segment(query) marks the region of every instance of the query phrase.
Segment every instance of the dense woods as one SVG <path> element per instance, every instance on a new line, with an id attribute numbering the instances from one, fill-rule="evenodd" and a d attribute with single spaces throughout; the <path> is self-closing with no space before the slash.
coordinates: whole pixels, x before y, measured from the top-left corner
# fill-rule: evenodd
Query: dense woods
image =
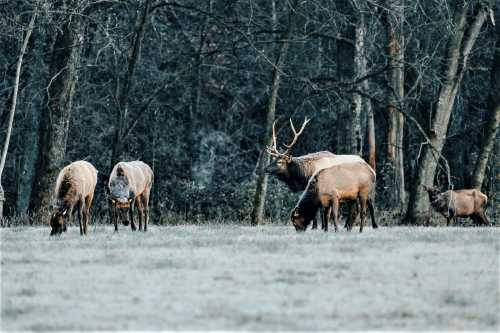
<path id="1" fill-rule="evenodd" d="M 0 216 L 15 217 L 44 213 L 49 206 L 56 176 L 63 166 L 80 159 L 90 161 L 100 173 L 93 208 L 94 216 L 106 216 L 105 180 L 116 162 L 140 159 L 152 167 L 154 175 L 150 206 L 151 223 L 174 223 L 179 220 L 215 219 L 260 224 L 266 219 L 287 221 L 298 196 L 264 171 L 271 158 L 264 148 L 271 144 L 274 120 L 280 137 L 287 139 L 293 136 L 287 119 L 300 123 L 306 117 L 312 119 L 293 148 L 293 157 L 326 149 L 336 154 L 359 154 L 377 168 L 375 209 L 386 213 L 388 224 L 426 224 L 431 210 L 424 185 L 448 189 L 476 188 L 488 195 L 488 214 L 494 224 L 498 211 L 498 175 L 500 145 L 496 135 L 500 119 L 500 7 L 496 0 L 337 0 L 243 0 L 239 1 L 101 0 L 0 0 L 0 142 L 3 150 L 0 166 Z"/>

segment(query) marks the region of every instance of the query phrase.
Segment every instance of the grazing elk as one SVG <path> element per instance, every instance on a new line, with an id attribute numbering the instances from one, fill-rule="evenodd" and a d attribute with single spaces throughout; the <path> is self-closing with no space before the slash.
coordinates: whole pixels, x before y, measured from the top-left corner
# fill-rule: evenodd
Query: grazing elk
<path id="1" fill-rule="evenodd" d="M 290 151 L 303 131 L 309 121 L 306 117 L 299 131 L 298 132 L 290 118 L 290 124 L 294 137 L 290 144 L 286 145 L 287 150 L 283 152 L 279 152 L 277 148 L 277 142 L 275 126 L 276 122 L 273 123 L 272 142 L 272 146 L 267 147 L 267 151 L 271 156 L 275 157 L 274 161 L 266 167 L 266 172 L 275 176 L 281 181 L 285 183 L 292 192 L 296 192 L 303 191 L 306 187 L 311 177 L 316 173 L 321 170 L 329 167 L 346 163 L 353 163 L 358 162 L 368 165 L 359 155 L 337 155 L 327 151 L 322 151 L 297 157 L 291 156 Z M 313 218 L 313 229 L 316 229 L 316 220 Z"/>
<path id="2" fill-rule="evenodd" d="M 474 189 L 450 190 L 441 193 L 440 194 L 438 188 L 423 186 L 428 193 L 431 204 L 433 208 L 447 219 L 447 226 L 449 225 L 450 221 L 456 217 L 469 217 L 477 224 L 491 225 L 484 212 L 484 207 L 487 203 L 487 196 L 478 190 Z"/>
<path id="3" fill-rule="evenodd" d="M 91 206 L 97 181 L 97 171 L 91 163 L 84 161 L 76 161 L 63 168 L 57 177 L 55 189 L 55 202 L 53 206 L 53 211 L 50 219 L 51 231 L 50 236 L 60 234 L 67 229 L 67 220 L 72 215 L 74 207 L 78 207 L 78 216 L 81 236 L 88 233 L 88 225 Z"/>
<path id="4" fill-rule="evenodd" d="M 139 230 L 142 230 L 143 219 L 144 221 L 144 231 L 146 233 L 149 219 L 149 203 L 150 193 L 153 181 L 153 171 L 148 165 L 141 161 L 134 161 L 130 162 L 120 162 L 115 165 L 110 175 L 108 186 L 108 192 L 112 205 L 112 219 L 114 223 L 115 231 L 118 231 L 118 217 L 126 227 L 129 222 L 127 218 L 127 212 L 130 219 L 131 228 L 134 232 L 136 228 L 133 218 L 133 209 L 134 203 L 139 212 Z"/>
<path id="5" fill-rule="evenodd" d="M 340 202 L 345 201 L 349 202 L 350 206 L 350 215 L 348 227 L 349 232 L 351 230 L 355 218 L 353 206 L 359 201 L 361 221 L 360 224 L 360 233 L 363 229 L 367 206 L 369 208 L 373 227 L 378 228 L 375 222 L 373 205 L 370 200 L 370 196 L 374 188 L 375 180 L 375 174 L 371 167 L 365 163 L 356 162 L 338 165 L 321 170 L 312 176 L 307 186 L 292 213 L 291 220 L 297 231 L 305 231 L 307 227 L 316 214 L 318 208 L 323 207 L 323 220 L 324 224 L 323 229 L 327 232 L 330 215 L 333 215 L 335 231 L 338 231 L 338 211 Z"/>

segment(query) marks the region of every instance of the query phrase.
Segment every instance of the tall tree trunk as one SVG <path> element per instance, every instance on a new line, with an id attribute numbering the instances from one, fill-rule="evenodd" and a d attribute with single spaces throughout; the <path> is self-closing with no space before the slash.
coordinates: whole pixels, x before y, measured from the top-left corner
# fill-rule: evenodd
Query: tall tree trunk
<path id="1" fill-rule="evenodd" d="M 485 120 L 480 151 L 473 175 L 472 183 L 475 188 L 481 189 L 484 179 L 489 158 L 494 147 L 495 140 L 500 122 L 500 25 L 497 24 L 496 30 L 497 40 L 494 54 L 494 58 L 491 70 L 491 81 L 489 97 L 488 113 Z M 496 21 L 500 24 L 500 17 Z"/>
<path id="2" fill-rule="evenodd" d="M 266 121 L 266 127 L 264 141 L 265 146 L 271 145 L 272 137 L 272 125 L 275 119 L 276 105 L 280 83 L 281 74 L 287 54 L 290 42 L 290 36 L 295 23 L 298 7 L 298 0 L 293 0 L 290 4 L 288 15 L 288 27 L 280 37 L 280 48 L 272 71 L 271 92 L 268 103 Z M 259 159 L 256 171 L 257 175 L 256 183 L 256 187 L 251 215 L 251 225 L 263 224 L 264 206 L 267 190 L 267 175 L 264 168 L 269 164 L 270 158 L 268 154 L 263 150 Z"/>
<path id="3" fill-rule="evenodd" d="M 48 206 L 51 199 L 51 191 L 59 171 L 63 165 L 73 98 L 77 79 L 77 67 L 79 63 L 81 46 L 80 25 L 80 19 L 78 15 L 72 15 L 60 14 L 61 19 L 65 20 L 57 34 L 52 49 L 49 81 L 45 90 L 45 99 L 39 134 L 39 152 L 37 162 L 37 174 L 31 198 L 30 209 L 37 213 Z M 76 1 L 66 1 L 60 9 L 61 13 L 71 12 L 71 8 L 76 7 Z"/>
<path id="4" fill-rule="evenodd" d="M 12 131 L 17 102 L 17 98 L 19 89 L 19 84 L 23 59 L 25 53 L 28 45 L 29 40 L 33 30 L 37 14 L 37 8 L 35 8 L 33 13 L 24 38 L 18 58 L 16 66 L 16 70 L 14 82 L 14 90 L 12 96 L 12 100 L 9 115 L 8 125 L 6 134 L 2 149 L 0 160 L 0 223 L 4 222 L 3 221 L 3 205 L 5 200 L 5 196 L 4 191 L 2 185 L 2 177 L 4 169 Z"/>
<path id="5" fill-rule="evenodd" d="M 353 22 L 354 10 L 351 0 L 340 0 L 336 2 L 338 11 L 347 17 L 347 25 L 339 35 L 337 42 L 337 46 L 336 57 L 343 60 L 337 62 L 337 77 L 340 82 L 351 82 L 354 76 L 356 47 L 355 43 L 356 35 L 356 26 Z M 351 154 L 356 152 L 357 148 L 356 137 L 356 133 L 352 130 L 355 122 L 357 109 L 359 105 L 355 99 L 356 93 L 340 100 L 340 104 L 338 108 L 338 120 L 336 124 L 337 145 L 335 153 L 344 154 L 348 153 Z"/>
<path id="6" fill-rule="evenodd" d="M 389 189 L 390 196 L 389 200 L 391 208 L 398 217 L 404 213 L 406 198 L 404 172 L 404 153 L 403 149 L 404 125 L 404 116 L 401 112 L 397 112 L 397 108 L 404 108 L 404 36 L 403 32 L 404 12 L 404 0 L 387 0 L 387 10 L 384 15 L 387 34 L 387 53 L 389 61 L 390 69 L 388 77 L 389 94 L 388 99 L 389 103 L 388 110 L 388 115 L 389 125 L 387 139 L 387 148 L 388 170 L 389 175 L 385 178 L 389 183 L 384 185 Z"/>
<path id="7" fill-rule="evenodd" d="M 354 66 L 354 76 L 358 78 L 366 75 L 365 37 L 366 31 L 365 12 L 360 8 L 358 8 L 357 19 L 355 30 L 355 41 Z M 352 130 L 347 133 L 351 133 L 351 145 L 350 152 L 358 155 L 362 154 L 363 141 L 361 127 L 361 118 L 364 104 L 363 103 L 363 99 L 361 94 L 354 92 L 352 98 Z M 368 83 L 365 79 L 360 85 L 364 88 L 364 83 Z"/>
<path id="8" fill-rule="evenodd" d="M 127 70 L 123 78 L 117 80 L 116 95 L 116 119 L 115 128 L 112 146 L 110 171 L 116 163 L 120 161 L 125 145 L 125 141 L 128 134 L 128 118 L 129 96 L 133 83 L 133 79 L 137 63 L 139 59 L 145 31 L 152 1 L 146 0 L 142 11 L 138 13 L 136 20 L 134 36 L 130 45 L 127 56 Z"/>
<path id="9" fill-rule="evenodd" d="M 461 0 L 456 2 L 455 15 L 456 32 L 448 46 L 444 71 L 444 81 L 441 88 L 435 112 L 429 134 L 430 141 L 424 147 L 419 163 L 417 174 L 414 185 L 410 193 L 409 208 L 406 222 L 414 224 L 423 224 L 428 220 L 429 202 L 427 194 L 421 185 L 432 186 L 437 166 L 445 141 L 450 117 L 453 107 L 455 98 L 467 66 L 468 58 L 488 13 L 487 9 L 481 4 L 472 18 L 469 27 L 467 27 L 467 16 L 468 8 L 467 1 Z"/>

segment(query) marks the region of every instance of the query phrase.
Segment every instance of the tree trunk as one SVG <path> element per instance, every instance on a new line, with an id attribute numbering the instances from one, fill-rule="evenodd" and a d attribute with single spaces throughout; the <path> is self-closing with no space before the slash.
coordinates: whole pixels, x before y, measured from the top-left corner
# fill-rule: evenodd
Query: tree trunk
<path id="1" fill-rule="evenodd" d="M 485 177 L 486 169 L 491 152 L 493 150 L 499 124 L 500 124 L 500 26 L 497 26 L 496 30 L 497 38 L 494 56 L 491 72 L 491 81 L 489 97 L 488 113 L 485 120 L 480 151 L 473 175 L 472 183 L 475 188 L 481 189 Z M 495 20 L 500 24 L 500 19 Z"/>
<path id="2" fill-rule="evenodd" d="M 291 33 L 293 29 L 298 8 L 298 0 L 293 0 L 290 4 L 288 16 L 288 25 L 286 30 L 280 37 L 280 48 L 273 69 L 272 73 L 271 92 L 267 107 L 266 126 L 264 141 L 265 146 L 271 145 L 272 137 L 272 125 L 275 119 L 276 105 L 280 83 L 281 73 L 283 69 L 289 46 Z M 267 175 L 264 168 L 269 164 L 270 159 L 269 154 L 263 151 L 259 159 L 256 172 L 257 174 L 256 187 L 251 215 L 251 225 L 263 224 L 264 206 L 267 190 Z"/>
<path id="3" fill-rule="evenodd" d="M 16 112 L 17 99 L 19 88 L 19 84 L 23 59 L 25 53 L 28 45 L 29 40 L 33 30 L 37 14 L 37 8 L 35 8 L 33 13 L 24 38 L 19 55 L 17 62 L 16 68 L 16 72 L 14 82 L 14 88 L 9 116 L 7 131 L 2 149 L 2 153 L 0 159 L 0 223 L 3 223 L 3 205 L 5 200 L 5 196 L 4 191 L 2 185 L 2 177 L 5 164 L 10 141 L 14 120 L 15 110 Z"/>
<path id="4" fill-rule="evenodd" d="M 356 26 L 351 24 L 354 10 L 352 5 L 351 0 L 341 0 L 336 2 L 338 11 L 342 14 L 348 17 L 347 21 L 347 25 L 339 35 L 337 42 L 337 46 L 336 57 L 343 60 L 337 62 L 337 77 L 340 82 L 352 82 L 354 75 L 356 47 L 355 43 L 356 35 Z M 356 134 L 353 130 L 358 105 L 355 100 L 356 93 L 340 100 L 338 110 L 338 120 L 336 124 L 337 145 L 335 153 L 340 154 L 351 154 L 356 152 Z"/>
<path id="5" fill-rule="evenodd" d="M 117 79 L 116 98 L 117 102 L 116 109 L 116 116 L 117 116 L 112 146 L 110 171 L 116 163 L 120 161 L 125 145 L 126 137 L 128 133 L 128 117 L 129 95 L 133 82 L 133 78 L 137 63 L 139 59 L 147 21 L 151 5 L 151 0 L 146 0 L 142 12 L 138 13 L 135 25 L 135 31 L 134 36 L 129 48 L 127 58 L 127 70 L 123 79 Z"/>
<path id="6" fill-rule="evenodd" d="M 404 174 L 404 153 L 403 149 L 404 125 L 404 116 L 401 112 L 397 112 L 397 108 L 404 109 L 404 36 L 403 32 L 404 12 L 404 0 L 388 0 L 385 15 L 385 23 L 387 34 L 387 52 L 390 68 L 388 78 L 389 94 L 388 99 L 389 103 L 388 110 L 388 115 L 389 125 L 387 139 L 387 158 L 389 167 L 386 187 L 393 190 L 389 191 L 390 196 L 388 201 L 395 215 L 401 216 L 404 212 L 406 198 Z"/>
<path id="7" fill-rule="evenodd" d="M 53 46 L 49 73 L 50 77 L 47 85 L 39 135 L 39 152 L 37 161 L 36 176 L 31 199 L 30 207 L 36 214 L 47 207 L 51 199 L 51 191 L 59 171 L 63 165 L 73 98 L 77 79 L 77 67 L 79 63 L 82 37 L 80 35 L 80 20 L 78 15 L 71 15 L 65 21 L 57 32 Z M 74 1 L 68 1 L 60 11 L 66 13 L 68 9 L 77 5 Z"/>
<path id="8" fill-rule="evenodd" d="M 467 16 L 468 8 L 466 0 L 462 0 L 457 3 L 455 11 L 455 25 L 457 30 L 448 47 L 447 51 L 444 78 L 429 134 L 430 141 L 423 148 L 414 185 L 410 194 L 410 203 L 407 218 L 407 223 L 418 224 L 423 224 L 428 221 L 429 203 L 427 194 L 421 185 L 432 187 L 437 166 L 445 141 L 450 117 L 457 92 L 467 67 L 467 63 L 470 52 L 475 43 L 481 28 L 487 17 L 487 10 L 481 4 L 471 21 L 470 25 L 467 29 Z"/>
<path id="9" fill-rule="evenodd" d="M 354 75 L 356 78 L 363 77 L 366 73 L 365 37 L 366 29 L 365 16 L 363 10 L 359 10 L 357 14 L 357 20 L 355 30 L 355 42 L 354 65 Z M 361 119 L 363 108 L 363 99 L 361 94 L 357 93 L 353 93 L 352 100 L 352 106 L 353 110 L 352 119 L 352 130 L 347 133 L 351 133 L 351 145 L 350 152 L 359 155 L 363 154 L 362 153 L 363 142 L 361 128 Z M 364 80 L 361 86 L 364 87 L 364 83 L 368 80 Z"/>

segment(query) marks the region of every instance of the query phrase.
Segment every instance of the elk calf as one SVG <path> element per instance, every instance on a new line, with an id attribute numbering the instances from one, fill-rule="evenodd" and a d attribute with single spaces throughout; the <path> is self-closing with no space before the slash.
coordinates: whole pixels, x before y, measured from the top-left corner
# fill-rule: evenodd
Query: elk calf
<path id="1" fill-rule="evenodd" d="M 304 192 L 292 213 L 291 220 L 297 231 L 305 231 L 308 225 L 314 217 L 319 207 L 324 207 L 323 219 L 324 223 L 323 229 L 327 232 L 329 219 L 330 215 L 333 215 L 335 231 L 338 231 L 338 211 L 340 202 L 345 201 L 349 202 L 351 210 L 351 215 L 347 230 L 351 231 L 354 220 L 352 215 L 353 205 L 359 201 L 361 218 L 360 229 L 362 233 L 366 212 L 366 208 L 369 207 L 371 216 L 373 229 L 378 227 L 375 221 L 373 207 L 370 196 L 374 187 L 375 179 L 375 172 L 365 163 L 350 163 L 335 166 L 321 170 L 314 175 L 310 180 Z"/>
<path id="2" fill-rule="evenodd" d="M 484 207 L 487 203 L 487 196 L 478 190 L 474 189 L 450 190 L 440 193 L 437 188 L 424 186 L 429 196 L 430 201 L 433 208 L 447 219 L 447 227 L 451 220 L 456 217 L 469 217 L 477 224 L 491 225 L 484 212 Z"/>
<path id="3" fill-rule="evenodd" d="M 88 224 L 91 206 L 97 181 L 97 171 L 91 163 L 84 161 L 76 161 L 65 167 L 61 170 L 57 178 L 54 194 L 55 194 L 55 201 L 53 211 L 50 219 L 51 231 L 50 236 L 60 234 L 67 229 L 67 221 L 76 205 L 78 209 L 78 216 L 81 236 L 88 233 Z"/>
<path id="4" fill-rule="evenodd" d="M 150 193 L 153 181 L 153 171 L 148 165 L 141 161 L 133 161 L 131 162 L 120 162 L 115 165 L 111 173 L 108 184 L 108 191 L 112 205 L 112 219 L 114 223 L 115 231 L 118 231 L 118 216 L 126 227 L 128 225 L 127 212 L 130 219 L 131 229 L 135 231 L 136 227 L 133 218 L 133 209 L 134 203 L 139 212 L 139 230 L 142 230 L 142 224 L 144 219 L 144 232 L 146 232 L 149 219 L 149 203 Z"/>

